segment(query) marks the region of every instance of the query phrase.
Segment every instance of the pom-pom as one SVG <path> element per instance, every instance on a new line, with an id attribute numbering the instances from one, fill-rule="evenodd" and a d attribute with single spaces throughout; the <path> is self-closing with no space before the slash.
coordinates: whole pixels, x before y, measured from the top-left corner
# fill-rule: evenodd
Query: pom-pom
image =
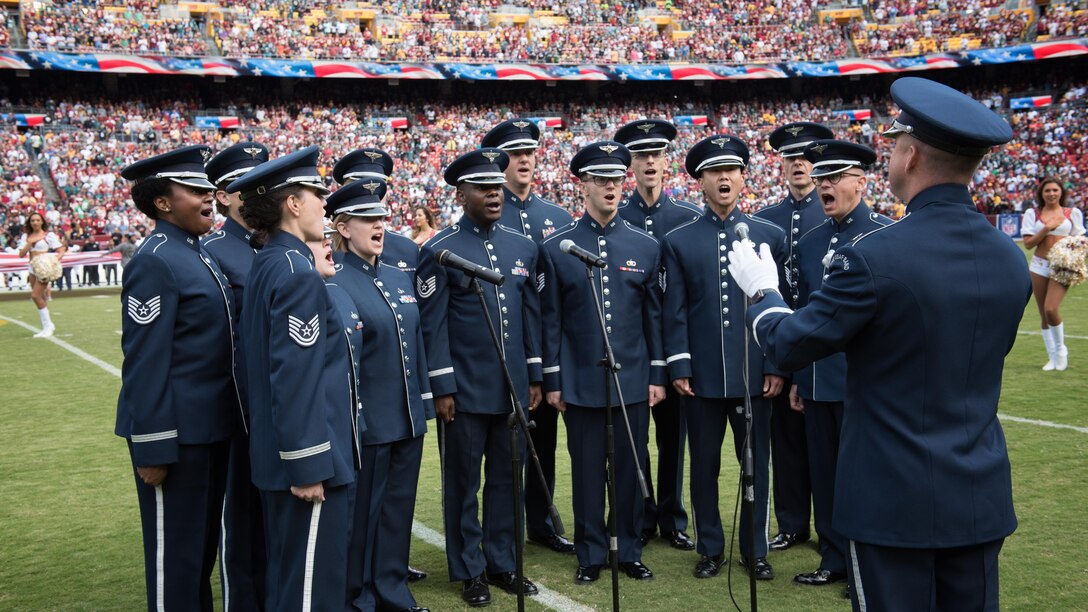
<path id="1" fill-rule="evenodd" d="M 60 278 L 63 273 L 63 267 L 60 261 L 54 253 L 44 253 L 31 259 L 29 265 L 31 273 L 39 280 L 46 283 L 52 282 Z"/>
<path id="2" fill-rule="evenodd" d="M 1088 265 L 1085 260 L 1088 255 L 1088 239 L 1084 236 L 1062 238 L 1049 251 L 1048 258 L 1050 265 L 1050 278 L 1067 287 L 1072 287 L 1083 282 L 1088 276 Z"/>

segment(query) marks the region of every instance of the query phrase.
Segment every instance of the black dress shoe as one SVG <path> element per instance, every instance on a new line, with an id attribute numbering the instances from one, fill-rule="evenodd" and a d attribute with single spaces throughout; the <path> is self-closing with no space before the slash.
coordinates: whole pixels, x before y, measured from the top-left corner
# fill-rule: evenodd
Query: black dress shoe
<path id="1" fill-rule="evenodd" d="M 834 572 L 821 568 L 809 573 L 797 574 L 793 580 L 799 584 L 820 586 L 842 581 L 846 578 L 845 572 Z"/>
<path id="2" fill-rule="evenodd" d="M 518 595 L 517 577 L 515 572 L 504 572 L 496 574 L 488 574 L 487 577 L 488 582 L 497 586 L 508 593 Z M 526 595 L 534 595 L 538 593 L 538 587 L 528 579 L 523 576 L 521 580 L 522 588 L 522 592 Z"/>
<path id="3" fill-rule="evenodd" d="M 575 582 L 581 584 L 588 584 L 597 581 L 599 578 L 602 565 L 597 565 L 583 566 L 579 565 L 575 575 Z"/>
<path id="4" fill-rule="evenodd" d="M 529 536 L 529 541 L 557 552 L 567 554 L 575 552 L 575 545 L 569 540 L 557 534 L 553 533 L 544 537 L 537 537 Z"/>
<path id="5" fill-rule="evenodd" d="M 651 570 L 641 562 L 628 562 L 619 564 L 620 569 L 629 577 L 636 580 L 648 580 L 653 579 L 654 576 Z"/>
<path id="6" fill-rule="evenodd" d="M 491 604 L 491 594 L 487 582 L 482 575 L 471 579 L 463 581 L 463 587 L 462 598 L 465 603 L 472 607 L 482 607 Z"/>
<path id="7" fill-rule="evenodd" d="M 405 611 L 408 612 L 429 612 L 431 611 L 427 608 L 422 607 L 418 606 L 412 606 Z"/>
<path id="8" fill-rule="evenodd" d="M 693 574 L 695 578 L 710 578 L 719 575 L 721 567 L 723 563 L 723 555 L 711 556 L 703 555 L 695 567 Z"/>
<path id="9" fill-rule="evenodd" d="M 407 577 L 407 582 L 417 582 L 424 579 L 428 576 L 427 572 L 408 566 Z"/>
<path id="10" fill-rule="evenodd" d="M 695 549 L 695 543 L 685 532 L 678 530 L 666 534 L 662 534 L 672 547 L 681 550 L 689 551 Z"/>
<path id="11" fill-rule="evenodd" d="M 641 544 L 644 548 L 648 543 L 649 541 L 656 537 L 656 529 L 646 529 L 641 532 L 640 537 Z"/>
<path id="12" fill-rule="evenodd" d="M 809 532 L 796 533 L 779 532 L 769 543 L 769 549 L 777 551 L 786 550 L 796 545 L 809 541 L 810 537 Z"/>
<path id="13" fill-rule="evenodd" d="M 773 568 L 767 561 L 765 557 L 755 558 L 754 566 L 752 569 L 757 580 L 770 580 L 774 578 Z M 741 566 L 748 568 L 747 560 L 742 558 L 740 561 Z"/>

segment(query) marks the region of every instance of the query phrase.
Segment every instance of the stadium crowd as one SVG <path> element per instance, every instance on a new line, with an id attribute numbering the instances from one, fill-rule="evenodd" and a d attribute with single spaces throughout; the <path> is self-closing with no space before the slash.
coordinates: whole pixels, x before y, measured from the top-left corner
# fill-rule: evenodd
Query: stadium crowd
<path id="1" fill-rule="evenodd" d="M 989 47 L 1010 44 L 1023 38 L 1034 15 L 1029 11 L 996 11 L 996 0 L 943 0 L 933 4 L 903 0 L 873 3 L 865 18 L 846 27 L 816 20 L 813 3 L 799 0 L 753 3 L 729 1 L 657 3 L 632 1 L 610 3 L 522 1 L 513 5 L 544 14 L 522 26 L 493 13 L 509 3 L 492 0 L 477 3 L 449 0 L 405 0 L 376 7 L 383 18 L 371 23 L 341 16 L 334 5 L 302 0 L 267 0 L 253 4 L 222 0 L 225 11 L 205 14 L 203 18 L 172 19 L 154 0 L 128 0 L 122 12 L 96 0 L 23 6 L 21 22 L 28 48 L 59 51 L 151 53 L 189 56 L 266 57 L 379 61 L 429 61 L 581 63 L 625 63 L 677 61 L 740 63 L 754 61 L 821 61 L 853 55 L 849 38 L 862 56 L 959 50 L 970 39 Z M 1056 36 L 1085 31 L 1083 11 L 1055 10 L 1038 32 Z M 672 16 L 666 26 L 653 21 L 656 13 Z M 6 34 L 0 27 L 0 47 Z M 215 43 L 209 46 L 204 29 Z"/>
<path id="2" fill-rule="evenodd" d="M 127 186 L 118 177 L 120 169 L 134 160 L 187 143 L 203 143 L 219 150 L 243 138 L 264 142 L 275 157 L 309 144 L 320 144 L 325 174 L 343 153 L 362 146 L 376 146 L 391 152 L 397 160 L 391 198 L 394 228 L 407 232 L 411 223 L 410 208 L 422 204 L 437 212 L 440 227 L 450 224 L 459 214 L 439 174 L 457 153 L 474 147 L 488 127 L 508 117 L 523 115 L 564 117 L 563 128 L 545 130 L 538 165 L 539 193 L 571 209 L 578 196 L 566 165 L 580 145 L 611 136 L 620 125 L 639 118 L 708 115 L 708 126 L 682 128 L 670 154 L 666 192 L 699 203 L 698 188 L 682 170 L 686 149 L 711 132 L 733 132 L 752 145 L 748 187 L 741 206 L 752 211 L 783 196 L 778 158 L 766 145 L 766 136 L 778 125 L 800 119 L 826 122 L 842 137 L 872 145 L 881 156 L 872 171 L 868 199 L 874 207 L 895 217 L 901 212 L 884 179 L 890 143 L 876 134 L 894 110 L 889 100 L 811 98 L 806 101 L 744 100 L 707 108 L 689 102 L 557 103 L 546 109 L 532 103 L 471 102 L 381 105 L 365 109 L 345 104 L 248 105 L 227 109 L 242 118 L 242 130 L 198 130 L 190 123 L 196 102 L 114 104 L 84 100 L 40 103 L 50 120 L 45 128 L 22 135 L 9 128 L 3 172 L 4 227 L 10 232 L 32 208 L 51 212 L 64 230 L 81 224 L 100 234 L 136 231 L 146 222 L 130 203 Z M 987 160 L 975 180 L 976 201 L 983 212 L 1008 212 L 1030 206 L 1035 178 L 1050 173 L 1066 177 L 1078 206 L 1088 177 L 1088 107 L 1071 102 L 1084 96 L 1085 86 L 1079 83 L 1052 107 L 1013 113 L 1009 117 L 1019 137 Z M 37 137 L 39 154 L 60 194 L 60 202 L 47 201 L 24 144 Z M 854 123 L 835 116 L 832 109 L 871 108 L 874 120 Z M 390 130 L 381 119 L 391 115 L 407 116 L 411 124 L 408 130 Z M 975 93 L 996 109 L 1006 104 L 999 92 Z"/>
<path id="3" fill-rule="evenodd" d="M 1037 31 L 1040 36 L 1046 35 L 1051 38 L 1070 37 L 1082 37 L 1088 35 L 1088 12 L 1081 2 L 1079 7 L 1070 2 L 1064 3 L 1052 3 L 1045 13 L 1041 15 L 1037 25 Z"/>

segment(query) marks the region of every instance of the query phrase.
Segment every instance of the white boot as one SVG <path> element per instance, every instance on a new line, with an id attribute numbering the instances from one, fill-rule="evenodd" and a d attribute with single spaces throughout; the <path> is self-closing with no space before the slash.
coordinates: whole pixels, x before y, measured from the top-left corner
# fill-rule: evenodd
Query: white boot
<path id="1" fill-rule="evenodd" d="M 1042 328 L 1041 332 L 1046 348 L 1048 356 L 1048 362 L 1042 368 L 1043 371 L 1053 371 L 1055 368 L 1055 348 L 1051 332 L 1051 328 Z"/>
<path id="2" fill-rule="evenodd" d="M 1067 348 L 1064 344 L 1064 323 L 1050 326 L 1051 338 L 1055 348 L 1054 357 L 1055 370 L 1059 371 L 1063 371 L 1067 369 L 1068 361 L 1068 352 Z"/>
<path id="3" fill-rule="evenodd" d="M 55 329 L 55 327 L 51 320 L 50 314 L 47 307 L 38 310 L 38 312 L 42 328 L 40 332 L 34 334 L 33 338 L 45 338 L 53 336 Z"/>

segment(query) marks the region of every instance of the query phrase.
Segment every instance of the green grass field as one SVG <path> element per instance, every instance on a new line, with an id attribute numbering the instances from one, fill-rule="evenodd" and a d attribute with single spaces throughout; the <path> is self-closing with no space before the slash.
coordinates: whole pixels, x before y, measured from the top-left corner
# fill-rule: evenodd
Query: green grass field
<path id="1" fill-rule="evenodd" d="M 121 367 L 119 296 L 76 294 L 58 294 L 51 305 L 60 343 L 36 339 L 18 321 L 37 327 L 37 316 L 29 299 L 0 302 L 0 329 L 0 370 L 4 371 L 0 423 L 0 610 L 139 610 L 145 605 L 139 520 L 130 464 L 124 441 L 112 434 L 120 379 L 101 366 Z M 1088 431 L 1004 421 L 1012 462 L 1019 530 L 1006 541 L 1001 560 L 1002 606 L 1010 610 L 1086 610 L 1088 599 Z M 1088 428 L 1085 396 L 1088 361 L 1088 289 L 1073 289 L 1063 306 L 1071 367 L 1060 374 L 1039 371 L 1046 360 L 1034 303 L 1028 305 L 1017 344 L 1007 360 L 1001 414 Z M 697 580 L 690 576 L 698 555 L 673 550 L 659 539 L 650 543 L 643 557 L 657 579 L 642 584 L 621 577 L 622 605 L 631 610 L 731 609 L 727 579 Z M 759 584 L 760 606 L 767 610 L 846 610 L 849 604 L 840 597 L 841 587 L 811 588 L 792 584 L 793 574 L 814 569 L 820 560 L 813 544 L 770 556 L 778 578 Z M 588 588 L 572 583 L 576 560 L 529 545 L 526 549 L 526 574 L 541 585 L 584 606 L 604 610 L 612 605 L 608 576 Z M 412 552 L 413 565 L 427 569 L 432 576 L 412 588 L 420 604 L 436 610 L 461 610 L 460 585 L 447 582 L 444 552 L 422 539 L 415 539 Z M 434 435 L 428 435 L 417 504 L 417 521 L 430 529 L 441 530 L 438 459 Z M 728 435 L 721 482 L 723 519 L 728 523 L 733 514 L 736 474 Z M 557 503 L 571 533 L 569 462 L 560 438 Z M 733 591 L 743 610 L 748 608 L 746 577 L 734 569 Z M 492 609 L 514 610 L 515 599 L 495 589 Z M 530 599 L 530 610 L 545 607 Z M 85 352 L 80 357 L 66 347 Z"/>

